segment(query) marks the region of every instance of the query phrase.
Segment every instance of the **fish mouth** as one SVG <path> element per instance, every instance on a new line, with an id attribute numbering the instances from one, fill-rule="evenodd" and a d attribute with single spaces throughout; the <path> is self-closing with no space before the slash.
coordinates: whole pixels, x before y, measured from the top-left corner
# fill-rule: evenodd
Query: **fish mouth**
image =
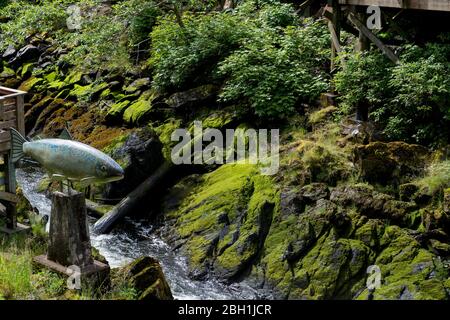
<path id="1" fill-rule="evenodd" d="M 121 180 L 124 178 L 124 175 L 117 175 L 119 176 L 114 176 L 107 179 L 105 180 L 108 182 L 113 182 Z"/>

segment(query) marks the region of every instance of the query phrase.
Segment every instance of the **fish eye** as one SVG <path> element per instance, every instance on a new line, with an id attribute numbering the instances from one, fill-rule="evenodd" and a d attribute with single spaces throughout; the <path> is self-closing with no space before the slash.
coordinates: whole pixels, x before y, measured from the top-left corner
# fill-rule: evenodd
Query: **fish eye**
<path id="1" fill-rule="evenodd" d="M 107 169 L 105 165 L 102 165 L 100 168 L 100 170 L 105 172 Z"/>

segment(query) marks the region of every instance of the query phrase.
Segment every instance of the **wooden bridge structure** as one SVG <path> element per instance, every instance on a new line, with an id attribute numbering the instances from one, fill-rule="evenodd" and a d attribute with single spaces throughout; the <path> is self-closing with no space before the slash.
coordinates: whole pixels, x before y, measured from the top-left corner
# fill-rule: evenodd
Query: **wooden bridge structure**
<path id="1" fill-rule="evenodd" d="M 331 69 L 335 70 L 335 59 L 341 48 L 340 34 L 342 29 L 353 34 L 358 37 L 358 42 L 357 46 L 358 50 L 363 51 L 368 49 L 371 42 L 377 47 L 394 63 L 398 63 L 399 59 L 390 48 L 383 43 L 377 36 L 376 32 L 369 29 L 366 25 L 366 20 L 368 16 L 366 10 L 368 6 L 378 6 L 382 11 L 385 10 L 399 9 L 399 13 L 406 11 L 432 11 L 449 14 L 450 19 L 450 0 L 328 0 L 325 7 L 321 8 L 320 14 L 328 19 L 332 42 L 332 64 Z M 395 18 L 383 13 L 382 18 L 383 23 L 389 27 L 397 31 L 404 36 L 405 34 L 398 25 Z M 325 2 L 318 0 L 306 0 L 300 6 L 299 10 L 305 10 L 315 5 L 322 4 Z"/>
<path id="2" fill-rule="evenodd" d="M 16 204 L 18 201 L 16 194 L 16 184 L 15 167 L 10 158 L 11 143 L 10 128 L 15 129 L 25 136 L 24 111 L 24 97 L 26 92 L 7 88 L 0 86 L 0 155 L 2 159 L 0 162 L 1 175 L 4 176 L 0 178 L 1 184 L 0 195 L 0 199 L 6 219 L 6 227 L 0 227 L 0 231 L 8 233 L 13 233 L 25 229 L 25 227 L 16 221 Z"/>

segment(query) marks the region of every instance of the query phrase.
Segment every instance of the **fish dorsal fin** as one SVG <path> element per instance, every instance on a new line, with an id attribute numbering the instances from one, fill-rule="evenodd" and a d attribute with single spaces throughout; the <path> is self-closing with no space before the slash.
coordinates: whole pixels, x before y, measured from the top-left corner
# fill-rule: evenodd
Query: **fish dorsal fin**
<path id="1" fill-rule="evenodd" d="M 68 129 L 67 128 L 66 126 L 61 133 L 59 137 L 61 139 L 69 140 L 73 140 L 73 138 Z"/>
<path id="2" fill-rule="evenodd" d="M 36 141 L 44 139 L 40 136 L 38 135 L 37 135 L 33 137 L 28 139 L 30 141 Z"/>

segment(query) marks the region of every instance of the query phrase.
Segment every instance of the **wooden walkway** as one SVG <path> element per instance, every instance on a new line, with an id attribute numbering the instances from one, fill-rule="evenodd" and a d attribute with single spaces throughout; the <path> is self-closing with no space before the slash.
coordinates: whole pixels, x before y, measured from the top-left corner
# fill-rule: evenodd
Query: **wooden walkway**
<path id="1" fill-rule="evenodd" d="M 339 4 L 344 5 L 368 6 L 375 5 L 382 7 L 398 8 L 407 9 L 427 10 L 440 11 L 446 11 L 450 12 L 450 0 L 339 0 Z"/>

